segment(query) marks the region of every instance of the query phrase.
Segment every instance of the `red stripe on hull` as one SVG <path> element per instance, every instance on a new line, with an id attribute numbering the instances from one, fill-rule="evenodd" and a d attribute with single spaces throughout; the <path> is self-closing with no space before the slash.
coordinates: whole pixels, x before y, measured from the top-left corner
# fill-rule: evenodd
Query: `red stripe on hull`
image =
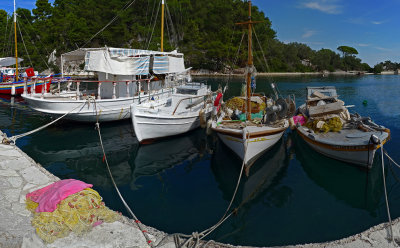
<path id="1" fill-rule="evenodd" d="M 24 90 L 25 83 L 0 83 L 0 94 L 4 94 L 11 95 L 11 90 L 12 86 L 15 86 L 15 95 L 18 95 L 23 94 Z M 35 86 L 35 93 L 41 93 L 44 85 L 44 83 L 37 83 Z M 31 93 L 31 90 L 33 86 L 33 83 L 28 83 L 27 85 L 27 89 L 28 93 Z M 48 92 L 50 91 L 50 87 L 51 81 L 47 82 L 46 83 L 46 92 Z"/>

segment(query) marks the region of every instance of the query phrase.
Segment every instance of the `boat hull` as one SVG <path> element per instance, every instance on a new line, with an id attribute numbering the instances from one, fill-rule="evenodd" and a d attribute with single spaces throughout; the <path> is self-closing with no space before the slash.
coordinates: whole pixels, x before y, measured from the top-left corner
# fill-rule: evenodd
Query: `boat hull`
<path id="1" fill-rule="evenodd" d="M 257 127 L 246 127 L 242 129 L 233 129 L 213 127 L 212 130 L 216 132 L 218 136 L 224 144 L 232 150 L 239 158 L 243 160 L 246 166 L 246 173 L 248 173 L 248 170 L 251 166 L 261 155 L 267 151 L 280 140 L 288 126 L 288 121 L 285 121 L 283 127 L 275 128 L 266 128 L 261 130 Z"/>
<path id="2" fill-rule="evenodd" d="M 40 97 L 34 97 L 27 95 L 21 95 L 32 109 L 44 113 L 59 116 L 69 113 L 69 114 L 65 116 L 65 119 L 84 122 L 96 122 L 98 120 L 102 122 L 121 120 L 126 119 L 130 117 L 130 106 L 134 100 L 133 98 L 114 99 L 96 100 L 96 104 L 87 100 L 55 100 L 49 101 L 45 99 L 41 99 Z"/>
<path id="3" fill-rule="evenodd" d="M 234 137 L 233 136 L 217 132 L 217 134 L 221 141 L 243 160 L 247 166 L 251 166 L 263 153 L 269 150 L 272 146 L 278 142 L 283 135 L 284 131 L 283 131 L 276 134 L 257 137 L 258 138 L 249 138 L 247 142 L 248 142 L 246 152 L 245 151 L 245 140 L 240 138 Z"/>
<path id="4" fill-rule="evenodd" d="M 4 83 L 0 83 L 0 94 L 13 95 L 20 95 L 24 93 L 25 82 L 13 82 L 9 83 L 5 82 Z M 29 82 L 27 84 L 27 92 L 29 93 L 33 92 L 33 88 L 35 89 L 34 92 L 37 93 L 45 92 L 49 92 L 50 88 L 51 81 L 47 81 L 49 82 L 35 82 L 37 83 Z"/>
<path id="5" fill-rule="evenodd" d="M 147 114 L 142 114 L 135 110 L 135 106 L 133 104 L 131 108 L 132 114 L 132 121 L 136 135 L 136 136 L 140 143 L 143 143 L 149 140 L 157 139 L 165 137 L 179 135 L 188 132 L 197 128 L 200 126 L 200 119 L 198 114 L 194 114 L 186 116 L 179 116 L 165 115 L 165 116 L 154 114 L 155 115 Z"/>
<path id="6" fill-rule="evenodd" d="M 144 95 L 132 97 L 122 97 L 114 99 L 99 99 L 89 98 L 76 100 L 76 93 L 72 92 L 62 92 L 64 93 L 54 95 L 49 93 L 45 94 L 42 99 L 41 94 L 23 94 L 21 95 L 28 104 L 30 108 L 43 113 L 59 116 L 66 114 L 65 119 L 83 122 L 94 122 L 98 121 L 103 122 L 115 121 L 129 119 L 131 106 L 132 104 L 135 106 L 141 102 L 148 101 L 149 97 L 148 95 Z M 165 91 L 161 91 L 153 95 L 159 97 L 166 97 L 171 92 Z"/>
<path id="7" fill-rule="evenodd" d="M 296 128 L 297 132 L 302 138 L 311 148 L 320 153 L 328 157 L 341 161 L 368 168 L 370 169 L 372 166 L 375 154 L 377 149 L 381 147 L 378 145 L 368 144 L 369 135 L 366 140 L 367 145 L 364 144 L 360 145 L 347 145 L 344 143 L 341 145 L 333 145 L 324 143 L 317 140 L 309 137 L 298 128 Z M 389 136 L 383 139 L 382 144 L 386 143 L 386 142 L 389 137 Z"/>

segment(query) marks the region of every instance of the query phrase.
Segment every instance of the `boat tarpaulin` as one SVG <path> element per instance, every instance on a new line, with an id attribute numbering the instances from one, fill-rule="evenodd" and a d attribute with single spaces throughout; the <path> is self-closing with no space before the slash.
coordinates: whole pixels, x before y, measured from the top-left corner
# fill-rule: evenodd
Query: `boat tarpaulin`
<path id="1" fill-rule="evenodd" d="M 0 58 L 0 66 L 6 67 L 7 66 L 15 65 L 16 63 L 16 59 L 13 57 L 6 57 L 4 58 Z M 22 62 L 23 60 L 22 58 L 18 58 L 18 63 Z"/>
<path id="2" fill-rule="evenodd" d="M 150 56 L 137 57 L 119 56 L 115 56 L 111 57 L 109 52 L 106 50 L 102 50 L 98 51 L 87 51 L 85 59 L 85 71 L 94 71 L 117 75 L 145 75 L 149 74 L 149 68 Z"/>
<path id="3" fill-rule="evenodd" d="M 112 48 L 104 48 L 106 49 L 98 50 L 86 51 L 85 60 L 85 70 L 88 71 L 102 72 L 117 75 L 148 75 L 150 70 L 157 74 L 180 73 L 186 72 L 184 64 L 183 54 L 176 52 L 178 51 L 168 52 L 163 52 L 146 50 L 134 49 Z M 152 63 L 150 63 L 151 57 L 152 59 Z"/>

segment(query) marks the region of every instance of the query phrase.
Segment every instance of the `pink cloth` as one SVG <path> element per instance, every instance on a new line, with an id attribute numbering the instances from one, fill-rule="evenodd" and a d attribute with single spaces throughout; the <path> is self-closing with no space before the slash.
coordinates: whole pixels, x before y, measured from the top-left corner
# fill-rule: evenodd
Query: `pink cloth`
<path id="1" fill-rule="evenodd" d="M 306 123 L 306 119 L 305 117 L 301 115 L 296 115 L 298 116 L 293 116 L 294 124 L 297 125 L 295 124 L 300 123 L 300 125 L 304 125 Z"/>
<path id="2" fill-rule="evenodd" d="M 26 199 L 29 199 L 39 204 L 37 208 L 36 207 L 36 212 L 53 212 L 57 208 L 57 204 L 64 199 L 71 195 L 83 190 L 83 189 L 90 188 L 94 185 L 90 184 L 87 184 L 81 181 L 73 179 L 67 179 L 65 180 L 61 180 L 54 183 L 45 187 L 32 192 L 26 195 Z"/>

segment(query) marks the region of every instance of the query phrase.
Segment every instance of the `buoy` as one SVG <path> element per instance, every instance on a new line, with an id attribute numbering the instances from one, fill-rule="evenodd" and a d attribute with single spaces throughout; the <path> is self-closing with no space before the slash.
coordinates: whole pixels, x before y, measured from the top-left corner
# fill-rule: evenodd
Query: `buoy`
<path id="1" fill-rule="evenodd" d="M 201 109 L 199 113 L 200 124 L 201 128 L 206 128 L 207 122 L 206 113 L 205 115 L 205 110 L 203 109 Z"/>
<path id="2" fill-rule="evenodd" d="M 367 106 L 368 102 L 369 101 L 365 100 L 361 103 L 365 106 Z"/>

